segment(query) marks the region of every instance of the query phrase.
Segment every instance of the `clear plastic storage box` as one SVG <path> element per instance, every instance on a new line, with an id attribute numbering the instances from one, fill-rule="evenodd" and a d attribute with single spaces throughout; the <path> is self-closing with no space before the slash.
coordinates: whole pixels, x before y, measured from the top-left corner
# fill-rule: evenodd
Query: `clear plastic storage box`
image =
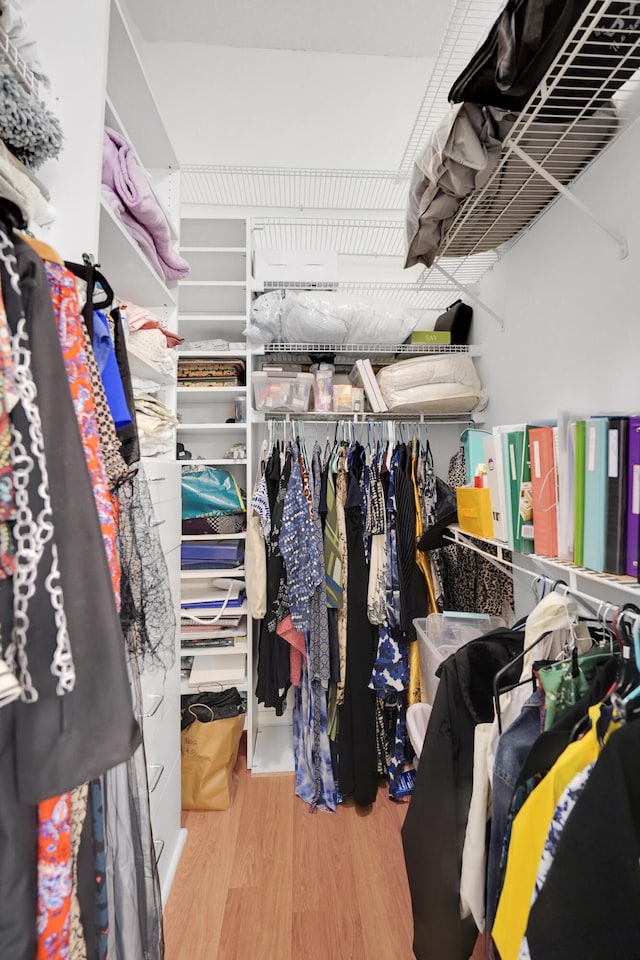
<path id="1" fill-rule="evenodd" d="M 439 681 L 436 672 L 441 663 L 462 646 L 484 634 L 506 625 L 503 619 L 494 616 L 453 612 L 449 614 L 432 614 L 425 618 L 415 619 L 414 624 L 417 633 L 423 689 L 423 699 L 433 706 Z"/>
<path id="2" fill-rule="evenodd" d="M 288 374 L 284 372 L 273 373 L 257 372 L 252 375 L 254 390 L 255 409 L 262 411 L 304 412 L 308 410 L 310 392 L 314 379 L 313 374 L 307 373 L 300 373 Z"/>

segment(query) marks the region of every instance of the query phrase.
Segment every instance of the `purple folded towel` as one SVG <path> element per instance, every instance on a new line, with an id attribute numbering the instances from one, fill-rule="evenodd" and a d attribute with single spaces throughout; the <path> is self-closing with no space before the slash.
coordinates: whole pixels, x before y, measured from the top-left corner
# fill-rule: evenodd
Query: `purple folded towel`
<path id="1" fill-rule="evenodd" d="M 168 280 L 182 279 L 189 274 L 189 264 L 173 249 L 169 225 L 165 213 L 155 199 L 145 173 L 136 160 L 130 144 L 115 131 L 106 126 L 104 136 L 102 175 L 105 197 L 161 276 Z M 150 255 L 150 246 L 154 251 L 154 255 Z"/>

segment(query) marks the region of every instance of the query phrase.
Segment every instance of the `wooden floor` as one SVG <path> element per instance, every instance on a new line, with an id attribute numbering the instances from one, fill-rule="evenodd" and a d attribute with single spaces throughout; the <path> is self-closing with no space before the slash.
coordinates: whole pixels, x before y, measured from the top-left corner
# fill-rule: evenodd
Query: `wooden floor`
<path id="1" fill-rule="evenodd" d="M 188 830 L 188 838 L 165 912 L 166 960 L 412 960 L 411 910 L 400 836 L 406 806 L 389 801 L 385 785 L 381 784 L 376 803 L 366 810 L 345 803 L 336 813 L 310 813 L 307 805 L 294 795 L 294 775 L 250 776 L 243 756 L 239 761 L 237 791 L 230 811 L 183 814 L 183 824 Z"/>

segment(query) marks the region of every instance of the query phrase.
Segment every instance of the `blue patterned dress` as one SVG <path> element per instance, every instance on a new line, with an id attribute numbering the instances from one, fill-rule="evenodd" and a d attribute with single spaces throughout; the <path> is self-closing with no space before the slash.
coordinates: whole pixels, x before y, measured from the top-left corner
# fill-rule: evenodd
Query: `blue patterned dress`
<path id="1" fill-rule="evenodd" d="M 327 728 L 327 688 L 329 677 L 329 644 L 323 538 L 319 510 L 321 473 L 320 448 L 317 444 L 313 454 L 312 472 L 309 478 L 313 505 L 313 516 L 305 494 L 298 448 L 293 451 L 293 461 L 284 511 L 280 542 L 287 572 L 287 585 L 292 618 L 297 629 L 305 634 L 307 659 L 302 668 L 300 685 L 295 688 L 293 725 L 296 780 L 296 794 L 311 805 L 311 810 L 321 809 L 335 811 L 337 799 Z"/>

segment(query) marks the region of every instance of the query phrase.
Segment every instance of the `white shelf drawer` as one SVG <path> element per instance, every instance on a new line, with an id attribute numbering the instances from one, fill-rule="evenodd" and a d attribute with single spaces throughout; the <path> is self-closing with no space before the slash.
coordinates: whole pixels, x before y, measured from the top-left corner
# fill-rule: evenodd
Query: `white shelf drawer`
<path id="1" fill-rule="evenodd" d="M 181 507 L 176 488 L 173 500 L 155 503 L 153 507 L 156 519 L 155 524 L 163 551 L 166 555 L 180 545 L 181 525 Z"/>
<path id="2" fill-rule="evenodd" d="M 176 757 L 180 752 L 179 700 L 174 699 L 167 713 L 167 718 L 172 715 L 176 718 L 173 722 L 166 722 L 161 730 L 161 735 L 152 736 L 150 744 L 145 741 L 145 747 L 149 793 L 152 805 L 154 801 L 154 795 L 161 796 L 163 792 L 170 772 L 174 765 Z"/>
<path id="3" fill-rule="evenodd" d="M 153 705 L 158 702 L 158 697 L 164 696 L 164 701 L 159 709 L 163 711 L 169 706 L 176 695 L 179 682 L 179 667 L 175 662 L 171 665 L 160 663 L 145 663 L 141 675 L 142 700 L 144 713 L 152 713 Z M 152 720 L 156 718 L 147 718 Z"/>
<path id="4" fill-rule="evenodd" d="M 154 504 L 161 503 L 178 498 L 180 494 L 180 469 L 177 461 L 166 461 L 147 458 L 141 462 L 148 482 L 151 499 Z"/>
<path id="5" fill-rule="evenodd" d="M 159 738 L 165 735 L 167 731 L 180 723 L 179 712 L 179 681 L 177 670 L 173 670 L 164 684 L 161 693 L 143 693 L 142 718 L 142 726 L 147 756 L 155 749 L 155 744 Z"/>
<path id="6" fill-rule="evenodd" d="M 181 760 L 178 754 L 171 769 L 167 773 L 166 781 L 162 793 L 151 795 L 151 819 L 153 836 L 161 887 L 163 892 L 163 900 L 166 900 L 166 880 L 171 868 L 175 869 L 176 846 L 179 840 L 180 832 L 181 808 Z"/>

